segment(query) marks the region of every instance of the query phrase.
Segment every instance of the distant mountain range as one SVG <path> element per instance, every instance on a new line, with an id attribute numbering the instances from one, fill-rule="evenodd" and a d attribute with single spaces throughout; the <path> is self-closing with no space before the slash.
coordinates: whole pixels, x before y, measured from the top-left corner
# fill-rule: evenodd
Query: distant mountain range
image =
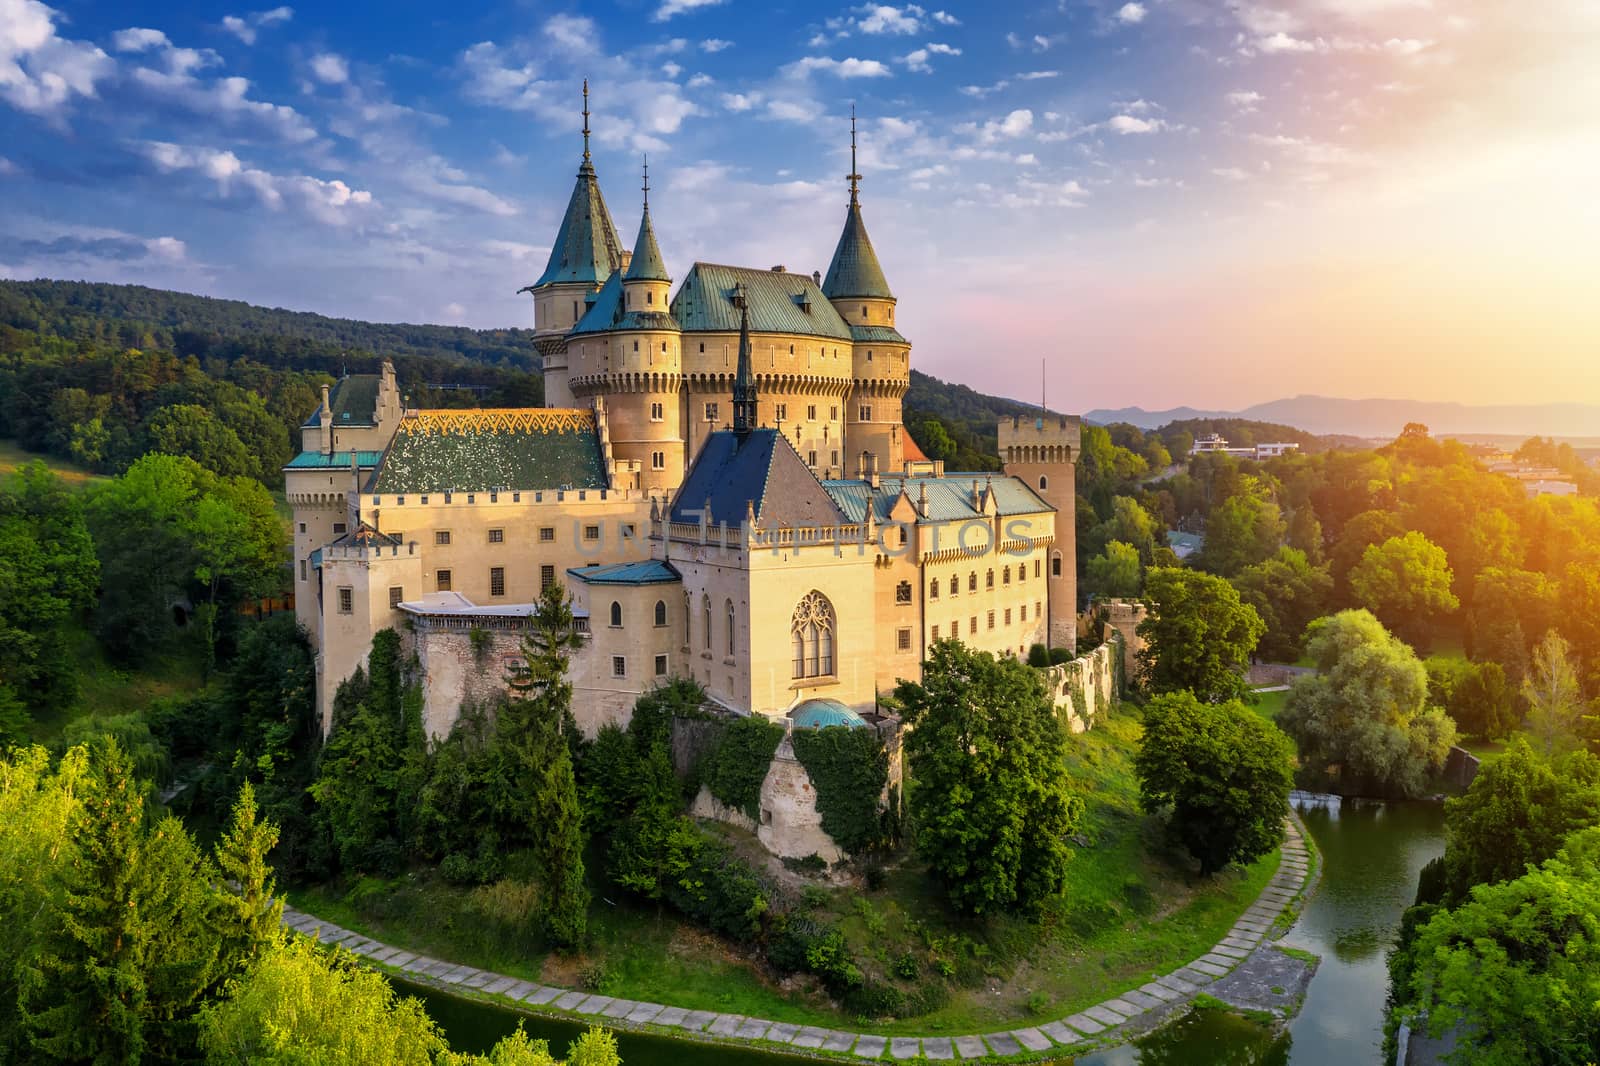
<path id="1" fill-rule="evenodd" d="M 1349 399 L 1304 395 L 1262 403 L 1235 411 L 1203 410 L 1185 407 L 1150 412 L 1138 407 L 1119 409 L 1098 409 L 1084 413 L 1084 419 L 1101 425 L 1122 421 L 1149 430 L 1175 421 L 1218 418 L 1237 418 L 1290 425 L 1318 435 L 1339 434 L 1392 439 L 1408 421 L 1426 424 L 1435 435 L 1480 435 L 1600 437 L 1600 405 L 1576 403 L 1477 406 L 1456 403 L 1392 399 Z"/>

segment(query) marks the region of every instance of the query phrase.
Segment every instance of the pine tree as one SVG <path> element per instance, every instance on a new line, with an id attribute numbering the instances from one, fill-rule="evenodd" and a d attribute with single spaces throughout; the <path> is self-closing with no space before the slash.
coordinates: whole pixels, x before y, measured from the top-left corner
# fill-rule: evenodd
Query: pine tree
<path id="1" fill-rule="evenodd" d="M 276 845 L 279 837 L 279 827 L 259 819 L 252 785 L 247 780 L 242 786 L 233 810 L 232 824 L 215 848 L 215 861 L 225 880 L 225 888 L 219 908 L 219 924 L 224 928 L 222 951 L 225 964 L 233 972 L 243 968 L 279 935 L 284 900 L 274 895 L 274 882 L 267 856 Z"/>

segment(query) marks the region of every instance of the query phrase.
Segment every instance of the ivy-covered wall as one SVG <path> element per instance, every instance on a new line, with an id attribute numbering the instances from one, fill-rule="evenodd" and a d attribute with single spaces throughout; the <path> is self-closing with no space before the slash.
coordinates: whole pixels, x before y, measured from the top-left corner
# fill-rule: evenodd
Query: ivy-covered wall
<path id="1" fill-rule="evenodd" d="M 792 743 L 796 758 L 805 769 L 816 791 L 816 805 L 821 816 L 821 827 L 846 852 L 857 855 L 882 843 L 888 833 L 880 801 L 888 781 L 889 759 L 886 746 L 874 730 L 834 726 L 817 730 L 801 729 L 794 731 Z"/>
<path id="2" fill-rule="evenodd" d="M 1044 669 L 1045 678 L 1058 714 L 1063 716 L 1071 732 L 1084 732 L 1108 712 L 1113 704 L 1122 698 L 1125 675 L 1123 657 L 1124 639 L 1120 633 L 1108 627 L 1106 640 L 1099 647 L 1071 661 Z"/>
<path id="3" fill-rule="evenodd" d="M 717 800 L 754 820 L 759 817 L 761 789 L 778 746 L 785 736 L 785 726 L 756 715 L 738 719 L 727 726 L 715 748 L 702 762 L 701 781 Z"/>

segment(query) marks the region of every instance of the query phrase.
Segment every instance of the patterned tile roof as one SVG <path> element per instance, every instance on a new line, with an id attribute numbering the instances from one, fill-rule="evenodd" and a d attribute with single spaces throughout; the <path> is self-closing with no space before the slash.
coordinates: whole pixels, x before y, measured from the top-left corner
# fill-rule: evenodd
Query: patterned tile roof
<path id="1" fill-rule="evenodd" d="M 887 521 L 903 489 L 914 505 L 919 504 L 926 488 L 927 514 L 920 521 L 960 521 L 984 516 L 973 503 L 973 487 L 975 482 L 980 493 L 993 490 L 998 515 L 1005 516 L 1040 513 L 1054 509 L 1020 479 L 987 473 L 950 473 L 942 477 L 925 476 L 911 477 L 884 476 L 875 490 L 869 482 L 853 479 L 824 481 L 823 485 L 850 522 L 864 522 L 869 501 L 877 522 Z"/>
<path id="2" fill-rule="evenodd" d="M 844 298 L 861 297 L 893 299 L 893 297 L 864 225 L 859 204 L 852 195 L 845 223 L 821 290 L 830 298 Z"/>
<path id="3" fill-rule="evenodd" d="M 851 340 L 850 329 L 810 276 L 779 271 L 696 263 L 678 290 L 671 304 L 672 313 L 685 332 L 703 331 L 730 332 L 739 330 L 740 316 L 731 299 L 736 286 L 743 282 L 750 311 L 750 326 L 753 332 L 779 332 Z"/>
<path id="4" fill-rule="evenodd" d="M 672 504 L 672 522 L 698 523 L 709 504 L 708 524 L 740 527 L 751 507 L 760 523 L 773 528 L 806 525 L 826 526 L 839 524 L 845 518 L 827 492 L 785 437 L 775 429 L 759 428 L 742 435 L 726 429 L 709 435 Z"/>
<path id="5" fill-rule="evenodd" d="M 608 487 L 592 411 L 578 409 L 518 408 L 514 409 L 422 410 L 404 418 L 366 491 L 373 493 L 437 492 L 500 489 L 534 490 L 566 487 L 596 489 Z"/>
<path id="6" fill-rule="evenodd" d="M 598 285 L 622 267 L 622 252 L 615 226 L 603 199 L 594 168 L 586 159 L 581 166 L 546 267 L 533 287 L 562 282 L 582 282 Z"/>
<path id="7" fill-rule="evenodd" d="M 293 469 L 350 469 L 352 451 L 336 451 L 330 455 L 319 452 L 302 451 L 284 466 L 284 470 Z M 384 454 L 380 451 L 357 451 L 353 453 L 358 467 L 366 469 L 376 467 Z"/>
<path id="8" fill-rule="evenodd" d="M 681 573 L 669 562 L 651 559 L 640 561 L 607 565 L 569 568 L 567 572 L 587 584 L 606 585 L 643 585 L 681 582 Z"/>

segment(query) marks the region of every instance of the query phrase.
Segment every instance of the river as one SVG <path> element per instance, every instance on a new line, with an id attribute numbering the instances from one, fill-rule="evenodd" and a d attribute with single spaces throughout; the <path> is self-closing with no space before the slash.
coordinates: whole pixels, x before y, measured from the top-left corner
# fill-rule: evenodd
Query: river
<path id="1" fill-rule="evenodd" d="M 1402 912 L 1412 902 L 1420 868 L 1443 851 L 1443 810 L 1437 804 L 1349 800 L 1295 793 L 1296 807 L 1321 856 L 1320 885 L 1292 930 L 1280 943 L 1317 953 L 1323 960 L 1309 987 L 1303 1009 L 1284 1034 L 1218 1011 L 1195 1012 L 1136 1044 L 1080 1057 L 1075 1066 L 1379 1066 L 1387 975 L 1385 955 L 1394 938 Z M 558 1055 L 581 1027 L 573 1023 L 521 1016 L 495 1007 L 401 984 L 402 991 L 421 996 L 458 1051 L 484 1051 L 523 1020 L 531 1035 L 547 1038 Z M 713 1066 L 779 1066 L 808 1060 L 705 1044 L 688 1045 L 660 1037 L 619 1032 L 624 1066 L 660 1066 L 687 1061 Z"/>

